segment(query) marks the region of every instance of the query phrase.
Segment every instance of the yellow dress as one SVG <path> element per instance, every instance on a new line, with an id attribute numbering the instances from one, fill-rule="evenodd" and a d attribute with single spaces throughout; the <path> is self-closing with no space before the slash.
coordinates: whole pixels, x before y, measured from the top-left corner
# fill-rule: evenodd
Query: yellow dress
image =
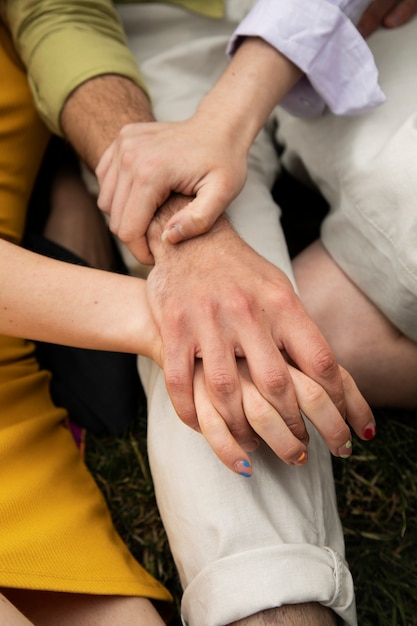
<path id="1" fill-rule="evenodd" d="M 137 563 L 114 529 L 105 501 L 82 460 L 71 434 L 65 424 L 66 412 L 54 406 L 49 395 L 49 373 L 40 370 L 34 355 L 34 346 L 30 341 L 0 336 L 0 587 L 85 593 L 145 596 L 153 599 L 170 600 L 169 592 Z M 23 231 L 27 203 L 50 133 L 36 115 L 24 72 L 18 61 L 7 33 L 0 24 L 0 236 L 19 243 Z"/>

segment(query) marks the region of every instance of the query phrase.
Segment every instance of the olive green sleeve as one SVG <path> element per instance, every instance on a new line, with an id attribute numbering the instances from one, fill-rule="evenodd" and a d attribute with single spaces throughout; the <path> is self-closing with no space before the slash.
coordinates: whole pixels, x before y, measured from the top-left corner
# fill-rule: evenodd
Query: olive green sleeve
<path id="1" fill-rule="evenodd" d="M 144 83 L 133 56 L 129 51 L 121 23 L 109 0 L 28 0 L 9 0 L 7 4 L 7 18 L 18 53 L 27 68 L 29 81 L 39 113 L 52 131 L 61 135 L 60 114 L 67 99 L 78 86 L 96 76 L 107 74 L 121 75 L 133 81 L 146 91 Z"/>

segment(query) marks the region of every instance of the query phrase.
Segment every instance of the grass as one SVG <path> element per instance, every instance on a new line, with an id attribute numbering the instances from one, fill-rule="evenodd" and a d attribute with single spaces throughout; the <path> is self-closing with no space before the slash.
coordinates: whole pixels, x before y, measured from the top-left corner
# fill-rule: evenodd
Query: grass
<path id="1" fill-rule="evenodd" d="M 394 411 L 375 411 L 379 433 L 374 441 L 365 443 L 355 439 L 353 456 L 347 461 L 334 459 L 334 469 L 339 508 L 346 539 L 347 556 L 355 581 L 360 626 L 417 626 L 417 475 L 416 466 L 417 434 L 417 413 Z M 146 410 L 144 404 L 136 421 L 122 437 L 87 436 L 86 459 L 108 502 L 116 527 L 136 558 L 173 593 L 178 610 L 181 590 L 166 538 L 155 503 L 152 483 L 146 455 Z M 180 626 L 178 611 L 172 621 L 171 626 Z"/>
<path id="2" fill-rule="evenodd" d="M 378 430 L 377 438 L 371 443 L 355 442 L 355 453 L 347 464 L 334 463 L 339 509 L 345 533 L 347 558 L 351 566 L 355 582 L 360 626 L 417 626 L 417 469 L 415 452 L 417 443 L 417 413 L 394 411 L 376 411 Z"/>

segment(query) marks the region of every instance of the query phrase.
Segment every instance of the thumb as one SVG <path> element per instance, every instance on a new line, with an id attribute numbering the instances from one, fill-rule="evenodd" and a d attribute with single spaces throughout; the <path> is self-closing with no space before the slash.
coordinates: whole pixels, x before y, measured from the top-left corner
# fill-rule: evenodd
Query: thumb
<path id="1" fill-rule="evenodd" d="M 182 209 L 173 215 L 167 223 L 162 234 L 162 240 L 166 241 L 171 244 L 177 243 L 205 233 L 211 228 L 218 218 L 226 209 L 231 201 L 216 194 L 212 194 L 199 192 L 197 196 Z"/>

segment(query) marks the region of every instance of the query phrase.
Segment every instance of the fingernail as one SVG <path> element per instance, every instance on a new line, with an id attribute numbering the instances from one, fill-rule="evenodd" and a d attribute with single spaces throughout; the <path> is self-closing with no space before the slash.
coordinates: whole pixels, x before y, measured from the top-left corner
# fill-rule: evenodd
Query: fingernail
<path id="1" fill-rule="evenodd" d="M 244 477 L 248 478 L 252 476 L 252 470 L 251 466 L 249 462 L 245 460 L 240 460 L 235 464 L 235 468 L 238 474 Z"/>
<path id="2" fill-rule="evenodd" d="M 350 457 L 352 453 L 352 441 L 348 440 L 345 445 L 340 448 L 339 447 L 338 453 L 339 457 L 345 459 Z"/>
<path id="3" fill-rule="evenodd" d="M 177 232 L 181 239 L 184 238 L 184 232 L 182 226 L 179 224 L 174 224 L 170 226 L 165 230 L 164 230 L 161 236 L 162 241 L 166 240 L 169 234 L 173 233 L 175 231 Z"/>
<path id="4" fill-rule="evenodd" d="M 297 466 L 301 466 L 306 464 L 308 460 L 308 455 L 306 451 L 303 451 L 300 455 L 292 464 Z"/>
<path id="5" fill-rule="evenodd" d="M 371 422 L 364 428 L 363 433 L 363 435 L 366 440 L 372 440 L 376 435 L 376 428 L 375 423 Z"/>

